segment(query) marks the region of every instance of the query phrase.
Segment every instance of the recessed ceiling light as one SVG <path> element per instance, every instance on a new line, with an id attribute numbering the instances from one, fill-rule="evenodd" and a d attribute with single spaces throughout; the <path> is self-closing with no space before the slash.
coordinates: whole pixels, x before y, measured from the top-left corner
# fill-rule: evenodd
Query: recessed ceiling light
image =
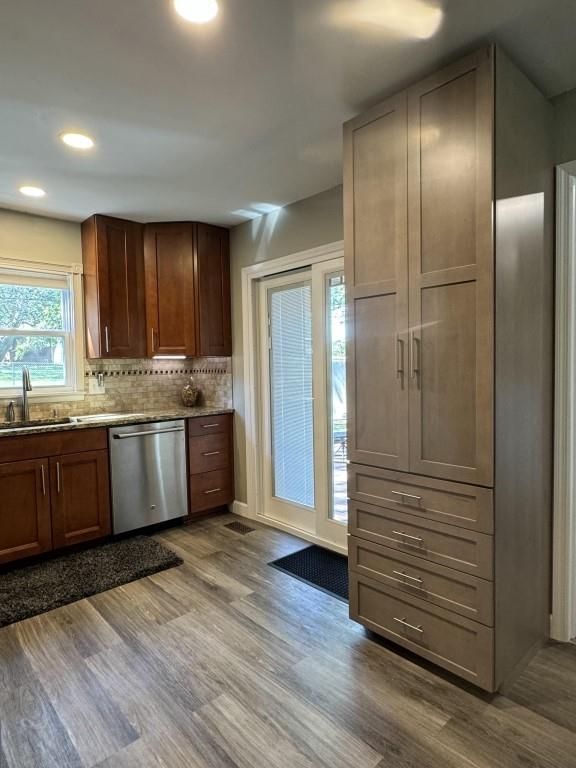
<path id="1" fill-rule="evenodd" d="M 218 13 L 218 5 L 217 0 L 173 0 L 173 4 L 175 9 L 178 14 L 188 21 L 196 23 L 206 23 L 214 19 Z"/>
<path id="2" fill-rule="evenodd" d="M 74 132 L 63 132 L 60 136 L 62 142 L 68 146 L 80 150 L 86 150 L 91 149 L 94 145 L 94 140 L 89 136 L 85 134 Z"/>
<path id="3" fill-rule="evenodd" d="M 39 187 L 35 186 L 24 185 L 19 187 L 19 190 L 21 194 L 31 197 L 40 198 L 45 196 L 46 194 L 45 190 Z"/>

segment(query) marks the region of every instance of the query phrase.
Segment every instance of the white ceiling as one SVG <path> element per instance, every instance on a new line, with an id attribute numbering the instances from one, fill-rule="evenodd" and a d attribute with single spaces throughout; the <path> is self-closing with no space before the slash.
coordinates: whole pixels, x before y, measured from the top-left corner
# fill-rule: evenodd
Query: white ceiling
<path id="1" fill-rule="evenodd" d="M 341 123 L 367 106 L 474 45 L 490 39 L 501 43 L 548 96 L 576 87 L 575 2 L 571 0 L 221 0 L 217 21 L 203 27 L 187 24 L 174 14 L 170 0 L 0 0 L 0 205 L 78 220 L 96 211 L 143 220 L 194 219 L 234 226 L 243 220 L 234 210 L 262 211 L 303 198 L 341 182 Z M 87 155 L 75 154 L 58 142 L 58 133 L 69 128 L 83 129 L 96 137 L 97 149 Z M 22 183 L 36 183 L 48 190 L 45 199 L 28 201 L 16 191 Z M 429 40 L 415 37 L 426 33 L 436 5 L 442 9 L 442 26 Z"/>

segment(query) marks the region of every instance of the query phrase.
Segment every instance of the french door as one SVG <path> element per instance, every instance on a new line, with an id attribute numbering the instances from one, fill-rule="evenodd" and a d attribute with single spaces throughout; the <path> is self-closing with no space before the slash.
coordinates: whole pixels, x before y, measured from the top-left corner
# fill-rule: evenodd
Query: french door
<path id="1" fill-rule="evenodd" d="M 262 479 L 262 513 L 270 520 L 330 545 L 345 549 L 347 514 L 346 479 L 347 433 L 346 426 L 344 287 L 343 259 L 335 259 L 313 265 L 309 268 L 274 276 L 261 281 L 259 298 L 260 344 Z"/>

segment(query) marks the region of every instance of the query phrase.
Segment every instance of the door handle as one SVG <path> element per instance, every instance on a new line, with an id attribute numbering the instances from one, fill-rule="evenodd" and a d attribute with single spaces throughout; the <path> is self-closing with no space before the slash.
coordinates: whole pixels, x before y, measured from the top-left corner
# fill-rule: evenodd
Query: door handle
<path id="1" fill-rule="evenodd" d="M 60 494 L 61 492 L 61 479 L 60 462 L 56 462 L 56 471 L 57 489 L 57 493 Z"/>
<path id="2" fill-rule="evenodd" d="M 175 427 L 173 428 L 169 428 L 157 430 L 146 430 L 137 432 L 121 434 L 114 434 L 113 437 L 115 439 L 126 439 L 144 436 L 154 435 L 158 435 L 177 432 L 183 432 L 185 427 Z"/>
<path id="3" fill-rule="evenodd" d="M 41 475 L 42 493 L 45 497 L 46 495 L 46 487 L 45 468 L 43 463 L 41 466 Z"/>
<path id="4" fill-rule="evenodd" d="M 402 378 L 405 372 L 404 369 L 404 342 L 398 334 L 396 337 L 396 366 L 397 378 Z"/>
<path id="5" fill-rule="evenodd" d="M 153 354 L 155 351 L 155 331 L 153 327 L 151 329 L 151 350 Z"/>
<path id="6" fill-rule="evenodd" d="M 105 347 L 106 353 L 110 353 L 110 343 L 109 330 L 108 326 L 105 326 Z"/>
<path id="7" fill-rule="evenodd" d="M 416 336 L 414 331 L 410 331 L 410 377 L 414 379 L 421 373 L 421 354 L 420 339 Z"/>

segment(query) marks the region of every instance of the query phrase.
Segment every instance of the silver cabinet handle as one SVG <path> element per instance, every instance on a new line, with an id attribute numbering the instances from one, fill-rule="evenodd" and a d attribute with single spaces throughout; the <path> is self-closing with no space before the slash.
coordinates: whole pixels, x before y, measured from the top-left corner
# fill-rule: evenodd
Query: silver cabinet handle
<path id="1" fill-rule="evenodd" d="M 212 451 L 210 452 L 204 452 L 202 455 L 206 457 L 218 455 L 220 454 L 220 451 Z"/>
<path id="2" fill-rule="evenodd" d="M 184 431 L 184 427 L 174 427 L 170 428 L 155 430 L 145 430 L 137 432 L 130 433 L 114 434 L 113 437 L 115 439 L 126 439 L 139 437 L 144 436 L 164 434 Z"/>
<path id="3" fill-rule="evenodd" d="M 217 423 L 211 423 L 213 424 L 209 424 L 201 425 L 203 429 L 214 428 L 218 427 L 220 425 Z"/>
<path id="4" fill-rule="evenodd" d="M 395 575 L 402 577 L 402 579 L 408 579 L 416 582 L 420 584 L 423 584 L 423 580 L 421 578 L 415 577 L 409 575 L 404 572 L 396 571 L 398 570 L 394 570 L 391 572 Z"/>
<path id="5" fill-rule="evenodd" d="M 414 536 L 409 534 L 407 534 L 404 532 L 393 530 L 392 533 L 401 537 L 404 539 L 406 538 L 421 543 L 424 541 L 421 537 Z"/>
<path id="6" fill-rule="evenodd" d="M 155 350 L 155 331 L 153 327 L 151 329 L 151 351 L 154 352 Z"/>
<path id="7" fill-rule="evenodd" d="M 216 493 L 221 491 L 223 489 L 219 488 L 217 488 L 213 489 L 204 491 L 204 495 L 205 493 L 206 495 Z"/>
<path id="8" fill-rule="evenodd" d="M 46 487 L 45 468 L 43 463 L 41 466 L 41 475 L 42 493 L 45 497 L 46 493 Z"/>
<path id="9" fill-rule="evenodd" d="M 57 489 L 57 494 L 61 493 L 61 477 L 60 466 L 60 462 L 56 462 L 56 469 Z"/>
<path id="10" fill-rule="evenodd" d="M 105 349 L 108 354 L 110 351 L 110 342 L 109 331 L 108 326 L 105 326 Z"/>
<path id="11" fill-rule="evenodd" d="M 405 618 L 401 618 L 393 617 L 393 620 L 410 629 L 420 633 L 425 632 L 421 625 L 416 626 L 411 624 L 407 622 Z"/>
<path id="12" fill-rule="evenodd" d="M 392 491 L 391 490 L 391 494 L 396 495 L 402 497 L 402 502 L 399 503 L 405 503 L 403 498 L 407 498 L 420 502 L 422 501 L 422 497 L 417 495 L 404 492 Z"/>
<path id="13" fill-rule="evenodd" d="M 405 372 L 404 369 L 404 342 L 398 334 L 396 337 L 396 368 L 397 378 L 402 378 Z"/>
<path id="14" fill-rule="evenodd" d="M 410 331 L 410 338 L 411 349 L 410 356 L 410 377 L 413 378 L 420 374 L 421 363 L 420 358 L 420 339 L 415 335 L 414 331 Z"/>

